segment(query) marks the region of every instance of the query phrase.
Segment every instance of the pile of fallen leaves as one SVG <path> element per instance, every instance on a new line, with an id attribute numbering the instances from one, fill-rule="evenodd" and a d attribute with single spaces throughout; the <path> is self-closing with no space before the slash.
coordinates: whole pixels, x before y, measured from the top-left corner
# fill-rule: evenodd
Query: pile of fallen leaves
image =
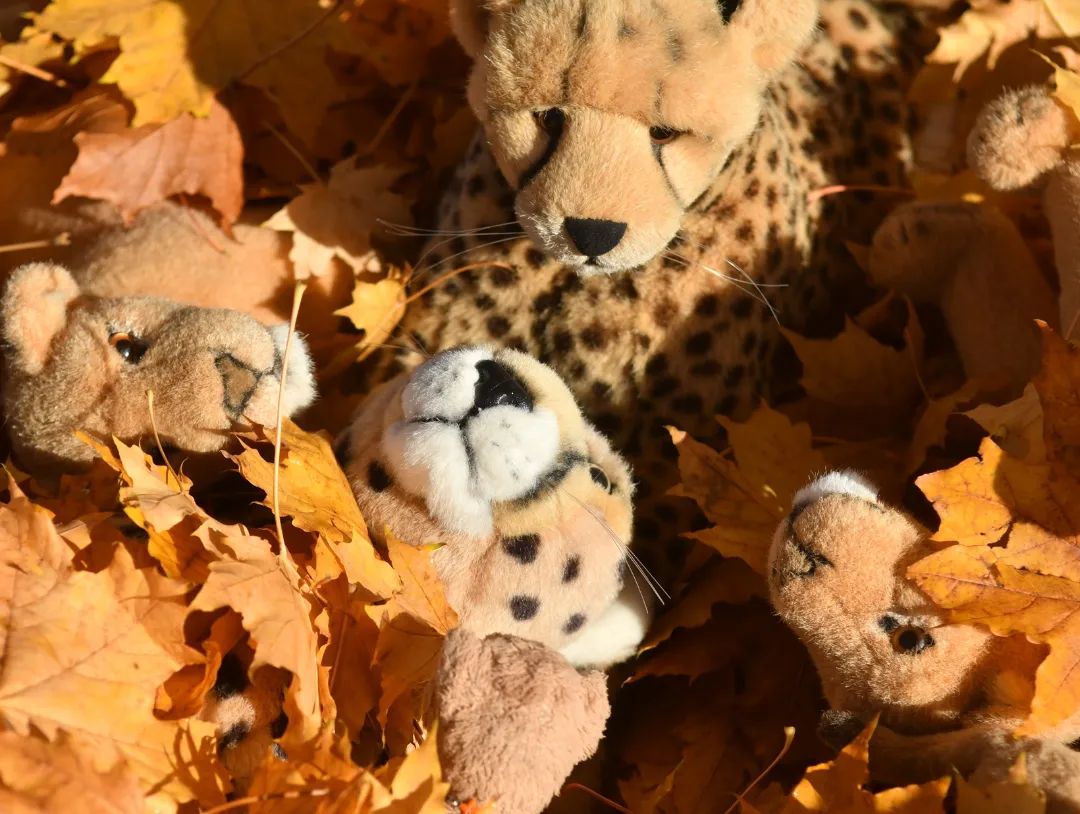
<path id="1" fill-rule="evenodd" d="M 323 433 L 288 425 L 276 456 L 273 436 L 251 432 L 213 472 L 175 470 L 166 456 L 119 444 L 101 447 L 92 471 L 44 485 L 8 466 L 0 517 L 0 811 L 257 811 L 442 812 L 446 795 L 430 726 L 428 689 L 444 634 L 455 624 L 424 550 L 396 541 L 374 545 Z M 553 810 L 605 809 L 652 813 L 859 811 L 1042 811 L 1042 801 L 1021 776 L 981 789 L 947 777 L 922 786 L 884 790 L 867 787 L 866 732 L 835 757 L 814 736 L 822 699 L 808 655 L 769 610 L 762 575 L 773 529 L 808 476 L 834 466 L 859 468 L 931 526 L 943 547 L 909 574 L 959 621 L 977 619 L 999 635 L 1021 634 L 1047 646 L 1025 732 L 1048 729 L 1080 705 L 1080 351 L 1045 328 L 1043 370 L 1018 400 L 997 403 L 992 385 L 963 378 L 940 315 L 890 293 L 829 340 L 787 336 L 802 366 L 800 399 L 760 407 L 744 422 L 723 421 L 729 448 L 713 450 L 674 428 L 685 496 L 698 502 L 711 525 L 689 535 L 697 542 L 673 600 L 659 617 L 639 659 L 613 680 L 614 712 L 599 759 L 581 768 Z M 336 430 L 361 394 L 347 390 L 347 365 L 399 340 L 394 327 L 417 292 L 408 272 L 391 264 L 417 248 L 395 242 L 381 223 L 424 222 L 475 128 L 462 91 L 467 64 L 447 29 L 445 0 L 15 0 L 0 7 L 0 259 L 5 268 L 59 249 L 70 237 L 61 227 L 43 237 L 24 214 L 90 199 L 109 202 L 125 220 L 167 197 L 213 209 L 221 223 L 262 222 L 289 235 L 296 278 L 344 275 L 353 296 L 331 304 L 348 326 L 330 325 L 322 404 L 308 429 Z M 992 196 L 963 169 L 963 145 L 977 111 L 1004 86 L 1051 80 L 1078 84 L 1080 15 L 1067 0 L 975 0 L 953 12 L 911 93 L 922 123 L 915 136 L 920 170 L 895 198 L 956 199 L 1000 208 L 1013 218 L 1033 260 L 1051 276 L 1046 228 L 1030 195 Z M 268 759 L 238 800 L 216 750 L 213 728 L 198 716 L 224 655 L 238 647 L 250 655 L 253 680 L 286 687 L 285 762 Z"/>

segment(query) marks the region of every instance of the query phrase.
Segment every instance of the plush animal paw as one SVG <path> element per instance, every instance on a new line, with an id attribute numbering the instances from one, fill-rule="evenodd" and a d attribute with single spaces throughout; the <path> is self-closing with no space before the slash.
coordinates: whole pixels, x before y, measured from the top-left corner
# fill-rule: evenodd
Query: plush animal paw
<path id="1" fill-rule="evenodd" d="M 90 462 L 94 452 L 73 436 L 77 429 L 104 440 L 114 436 L 129 443 L 153 436 L 154 423 L 163 443 L 192 452 L 212 452 L 224 446 L 232 429 L 247 422 L 270 425 L 275 423 L 287 332 L 284 326 L 267 327 L 244 313 L 223 309 L 199 308 L 153 297 L 111 298 L 87 294 L 65 268 L 51 263 L 35 263 L 18 268 L 9 280 L 0 305 L 3 332 L 5 378 L 4 407 L 13 448 L 21 464 L 37 471 L 73 469 Z M 296 335 L 291 346 L 283 410 L 288 416 L 310 404 L 315 395 L 313 370 L 304 340 Z M 147 396 L 148 390 L 154 393 L 153 422 Z"/>
<path id="2" fill-rule="evenodd" d="M 628 467 L 599 432 L 586 421 L 566 385 L 549 367 L 517 351 L 467 347 L 442 352 L 372 395 L 358 414 L 339 449 L 363 513 L 374 530 L 388 528 L 399 538 L 414 544 L 439 543 L 432 558 L 463 627 L 477 635 L 503 633 L 537 641 L 556 649 L 567 648 L 576 665 L 607 665 L 631 655 L 647 628 L 649 610 L 643 598 L 649 582 L 630 570 L 638 565 L 629 551 L 633 487 Z"/>
<path id="3" fill-rule="evenodd" d="M 580 674 L 562 656 L 538 643 L 498 634 L 481 639 L 461 629 L 451 633 L 445 644 L 436 695 L 439 718 L 439 749 L 443 770 L 457 798 L 496 802 L 498 810 L 518 814 L 539 814 L 556 794 L 575 765 L 593 754 L 602 735 L 610 711 L 604 674 L 596 671 Z"/>

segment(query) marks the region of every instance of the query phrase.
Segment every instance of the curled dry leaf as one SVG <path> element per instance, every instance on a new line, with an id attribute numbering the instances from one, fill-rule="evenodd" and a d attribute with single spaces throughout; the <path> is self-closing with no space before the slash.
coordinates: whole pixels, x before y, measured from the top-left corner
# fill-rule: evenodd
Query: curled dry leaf
<path id="1" fill-rule="evenodd" d="M 212 102 L 204 119 L 186 113 L 164 124 L 151 124 L 115 133 L 80 133 L 74 137 L 79 150 L 78 158 L 52 196 L 55 204 L 71 196 L 83 196 L 107 200 L 117 205 L 126 221 L 130 222 L 139 211 L 176 194 L 199 194 L 207 196 L 227 227 L 235 221 L 243 205 L 242 144 L 239 131 L 229 112 L 220 103 Z"/>
<path id="2" fill-rule="evenodd" d="M 763 405 L 744 423 L 719 419 L 727 431 L 732 455 L 721 454 L 677 429 L 668 428 L 678 450 L 681 484 L 671 491 L 674 495 L 691 498 L 697 502 L 713 527 L 686 535 L 715 549 L 725 556 L 740 557 L 761 575 L 765 573 L 768 548 L 777 523 L 786 515 L 795 492 L 805 484 L 810 476 L 827 468 L 825 459 L 812 447 L 810 429 L 806 424 L 796 424 L 782 414 Z"/>
<path id="3" fill-rule="evenodd" d="M 341 260 L 358 273 L 377 269 L 372 252 L 371 239 L 380 218 L 395 223 L 411 223 L 407 199 L 389 190 L 402 174 L 402 170 L 383 166 L 359 167 L 355 159 L 346 159 L 333 166 L 328 183 L 318 182 L 304 186 L 300 195 L 272 216 L 265 225 L 275 230 L 293 233 L 293 247 L 290 254 L 297 277 L 321 276 L 329 272 L 335 259 Z"/>

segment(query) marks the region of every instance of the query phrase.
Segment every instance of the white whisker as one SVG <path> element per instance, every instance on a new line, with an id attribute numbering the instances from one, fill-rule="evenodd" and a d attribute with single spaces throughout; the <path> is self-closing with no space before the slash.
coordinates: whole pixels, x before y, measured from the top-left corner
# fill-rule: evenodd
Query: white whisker
<path id="1" fill-rule="evenodd" d="M 417 280 L 422 275 L 432 271 L 442 265 L 456 258 L 469 253 L 519 239 L 520 236 L 516 235 L 511 237 L 507 237 L 477 245 L 451 255 L 425 268 L 419 269 L 413 274 L 413 280 Z M 447 273 L 452 274 L 453 270 Z"/>

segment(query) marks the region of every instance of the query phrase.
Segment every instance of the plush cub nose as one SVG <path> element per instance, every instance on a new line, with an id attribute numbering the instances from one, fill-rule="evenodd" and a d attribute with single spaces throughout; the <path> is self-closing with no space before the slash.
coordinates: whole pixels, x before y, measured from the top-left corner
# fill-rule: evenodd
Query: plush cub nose
<path id="1" fill-rule="evenodd" d="M 476 366 L 479 376 L 475 386 L 474 409 L 481 410 L 502 405 L 515 407 L 526 410 L 532 410 L 533 402 L 528 391 L 507 366 L 492 360 L 482 360 Z"/>
<path id="2" fill-rule="evenodd" d="M 225 408 L 234 416 L 240 416 L 246 408 L 259 382 L 259 377 L 256 372 L 230 354 L 224 353 L 216 359 L 216 365 L 223 382 Z"/>
<path id="3" fill-rule="evenodd" d="M 566 230 L 572 241 L 581 253 L 589 257 L 597 257 L 610 251 L 617 245 L 624 235 L 628 226 L 624 223 L 599 219 L 565 218 L 564 225 Z"/>

